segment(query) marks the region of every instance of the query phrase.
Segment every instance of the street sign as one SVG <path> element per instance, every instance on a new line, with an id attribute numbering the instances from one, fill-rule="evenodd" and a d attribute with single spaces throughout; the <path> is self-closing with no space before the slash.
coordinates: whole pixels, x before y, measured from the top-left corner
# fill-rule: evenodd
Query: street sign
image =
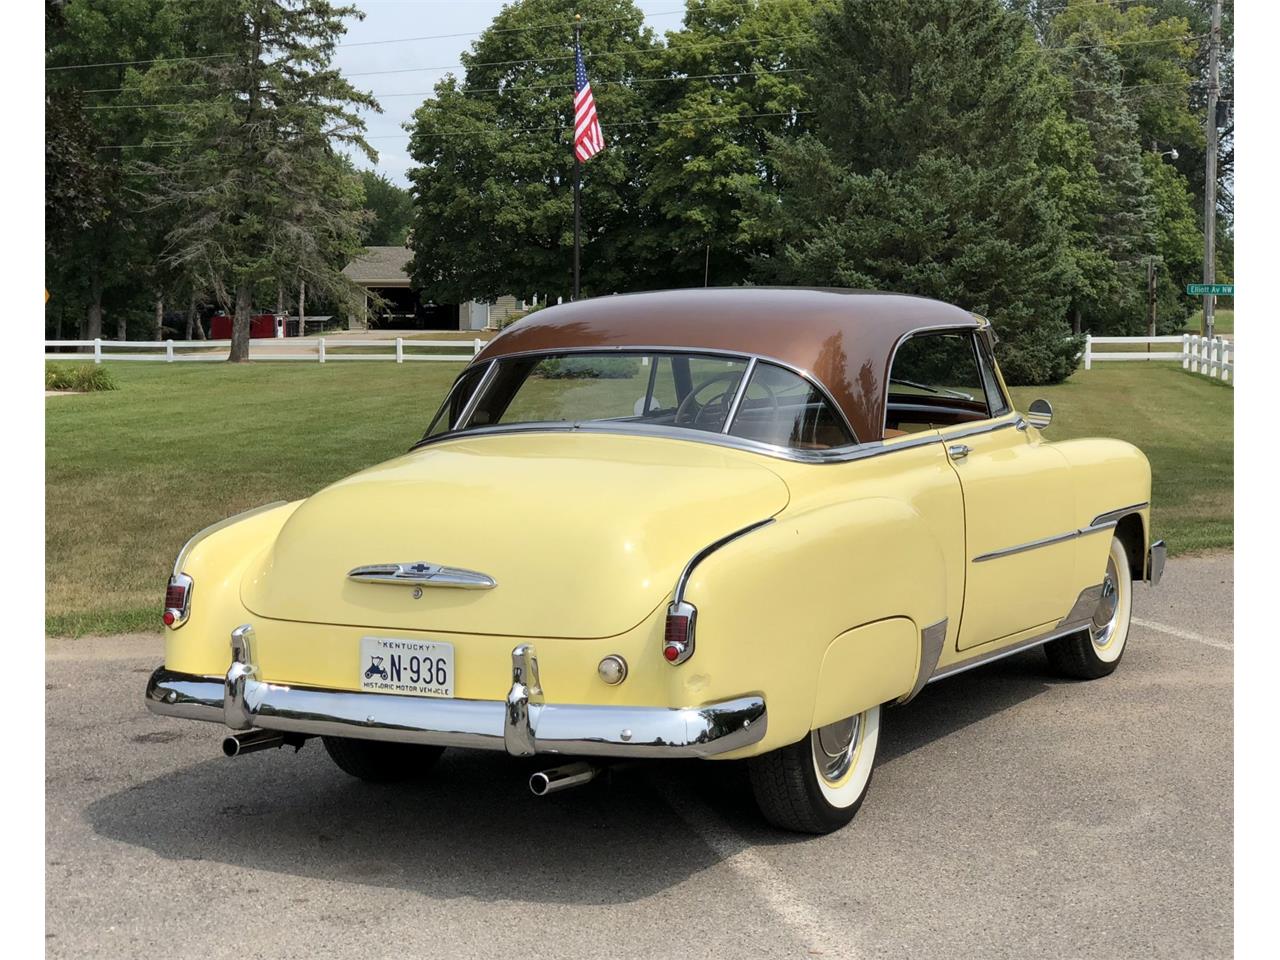
<path id="1" fill-rule="evenodd" d="M 1189 283 L 1186 287 L 1187 294 L 1191 296 L 1234 296 L 1234 284 L 1217 284 Z"/>

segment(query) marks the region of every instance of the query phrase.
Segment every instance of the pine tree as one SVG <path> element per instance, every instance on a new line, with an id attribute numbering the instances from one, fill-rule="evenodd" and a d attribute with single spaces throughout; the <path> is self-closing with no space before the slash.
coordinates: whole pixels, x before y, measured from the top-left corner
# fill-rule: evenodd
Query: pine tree
<path id="1" fill-rule="evenodd" d="M 1072 269 L 1049 173 L 1038 159 L 1063 108 L 1026 20 L 994 0 L 849 0 L 821 22 L 815 97 L 818 111 L 815 135 L 795 142 L 774 141 L 774 163 L 780 179 L 779 201 L 760 218 L 776 224 L 775 250 L 756 261 L 758 279 L 777 282 L 866 287 L 915 293 L 953 302 L 991 318 L 1001 338 L 1000 355 L 1006 378 L 1015 383 L 1057 382 L 1073 371 L 1078 348 L 1066 322 L 1064 287 Z"/>
<path id="2" fill-rule="evenodd" d="M 1096 172 L 1098 189 L 1093 199 L 1094 207 L 1086 214 L 1095 231 L 1090 244 L 1095 253 L 1084 270 L 1072 298 L 1085 328 L 1097 333 L 1135 334 L 1145 327 L 1146 261 L 1159 258 L 1154 226 L 1155 212 L 1137 133 L 1137 121 L 1122 92 L 1122 73 L 1115 55 L 1105 44 L 1100 31 L 1088 20 L 1072 37 L 1069 111 L 1087 133 L 1092 149 L 1092 166 Z"/>
<path id="3" fill-rule="evenodd" d="M 304 281 L 309 290 L 350 303 L 355 291 L 339 271 L 360 246 L 360 232 L 370 216 L 362 209 L 360 180 L 335 145 L 345 145 L 377 158 L 363 137 L 364 125 L 355 108 L 379 109 L 375 99 L 351 86 L 330 64 L 335 44 L 345 32 L 344 18 L 363 15 L 355 8 L 322 0 L 172 0 L 180 9 L 190 46 L 187 59 L 150 69 L 142 86 L 153 96 L 181 102 L 167 135 L 178 146 L 170 159 L 152 169 L 158 205 L 174 218 L 175 226 L 168 232 L 165 259 L 171 267 L 190 276 L 235 310 L 230 360 L 247 359 L 255 288 Z"/>

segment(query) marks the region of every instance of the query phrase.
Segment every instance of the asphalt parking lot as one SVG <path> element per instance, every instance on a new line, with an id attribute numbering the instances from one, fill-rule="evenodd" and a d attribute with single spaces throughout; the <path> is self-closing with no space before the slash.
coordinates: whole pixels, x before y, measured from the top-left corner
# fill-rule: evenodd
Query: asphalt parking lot
<path id="1" fill-rule="evenodd" d="M 911 705 L 885 713 L 879 760 L 868 800 L 850 828 L 820 839 L 777 834 L 759 822 L 736 765 L 688 762 L 636 766 L 576 791 L 536 800 L 525 782 L 542 765 L 487 753 L 451 751 L 426 783 L 377 788 L 352 780 L 333 767 L 319 744 L 225 760 L 218 727 L 150 716 L 140 700 L 147 675 L 161 659 L 158 636 L 50 641 L 46 658 L 47 948 L 50 957 L 493 957 L 895 957 L 1035 958 L 1228 957 L 1232 951 L 1232 555 L 1172 560 L 1160 589 L 1137 587 L 1134 630 L 1118 673 L 1087 685 L 1056 680 L 1036 650 L 931 686 Z"/>

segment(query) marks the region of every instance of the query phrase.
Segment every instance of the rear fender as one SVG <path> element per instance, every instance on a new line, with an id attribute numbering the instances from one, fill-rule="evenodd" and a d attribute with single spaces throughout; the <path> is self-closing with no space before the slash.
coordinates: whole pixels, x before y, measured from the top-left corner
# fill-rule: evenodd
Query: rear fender
<path id="1" fill-rule="evenodd" d="M 694 569 L 684 596 L 697 608 L 697 652 L 687 663 L 672 669 L 672 702 L 707 703 L 735 690 L 735 694 L 764 693 L 769 713 L 767 737 L 752 752 L 760 752 L 800 740 L 817 718 L 833 710 L 846 710 L 845 716 L 910 693 L 921 663 L 920 628 L 946 619 L 947 581 L 944 553 L 919 514 L 910 504 L 887 498 L 870 498 L 830 505 L 800 514 L 786 515 L 716 551 Z"/>

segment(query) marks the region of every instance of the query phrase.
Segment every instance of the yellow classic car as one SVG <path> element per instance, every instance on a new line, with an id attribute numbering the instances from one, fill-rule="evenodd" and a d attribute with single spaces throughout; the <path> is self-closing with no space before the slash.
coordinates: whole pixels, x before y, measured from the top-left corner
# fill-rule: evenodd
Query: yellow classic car
<path id="1" fill-rule="evenodd" d="M 319 738 L 342 771 L 375 782 L 421 776 L 448 746 L 558 756 L 558 765 L 531 778 L 536 795 L 582 784 L 619 759 L 689 757 L 745 761 L 762 815 L 780 828 L 822 834 L 850 821 L 872 778 L 883 707 L 908 703 L 929 683 L 1039 645 L 1055 671 L 1086 680 L 1114 671 L 1128 639 L 1133 583 L 1160 579 L 1165 547 L 1149 535 L 1150 469 L 1142 452 L 1116 439 L 1045 440 L 1052 410 L 1042 400 L 1016 411 L 994 358 L 995 336 L 987 320 L 954 306 L 913 296 L 833 290 L 735 288 L 633 294 L 574 302 L 530 314 L 490 342 L 461 373 L 422 438 L 404 455 L 340 481 L 299 502 L 269 504 L 201 531 L 180 552 L 167 588 L 165 664 L 149 678 L 145 704 L 157 714 L 225 723 L 227 756 Z"/>

